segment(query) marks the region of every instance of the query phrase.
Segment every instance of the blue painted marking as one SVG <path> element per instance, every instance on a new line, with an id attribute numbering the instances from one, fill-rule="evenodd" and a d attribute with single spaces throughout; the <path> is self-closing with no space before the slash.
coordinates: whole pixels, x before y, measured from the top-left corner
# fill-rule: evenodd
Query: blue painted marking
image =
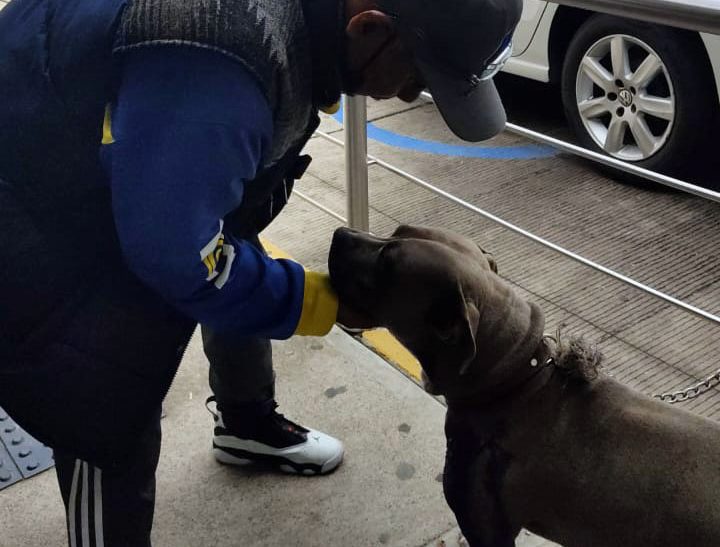
<path id="1" fill-rule="evenodd" d="M 556 155 L 557 151 L 550 147 L 538 145 L 513 146 L 499 147 L 460 145 L 448 144 L 430 140 L 426 140 L 399 134 L 379 127 L 372 123 L 367 123 L 367 137 L 393 147 L 421 152 L 425 153 L 455 157 L 463 157 L 493 159 L 534 159 L 550 157 Z M 343 110 L 342 108 L 332 117 L 343 124 Z"/>

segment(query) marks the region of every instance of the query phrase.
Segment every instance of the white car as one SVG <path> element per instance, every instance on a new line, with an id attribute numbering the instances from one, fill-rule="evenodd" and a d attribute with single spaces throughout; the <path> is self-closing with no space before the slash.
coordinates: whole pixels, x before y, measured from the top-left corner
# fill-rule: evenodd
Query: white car
<path id="1" fill-rule="evenodd" d="M 703 152 L 707 153 L 720 110 L 718 91 L 720 84 L 720 37 L 621 18 L 563 6 L 540 0 L 524 0 L 523 17 L 514 35 L 514 53 L 504 68 L 505 72 L 540 81 L 559 84 L 566 116 L 570 126 L 582 145 L 652 170 L 685 175 L 704 164 Z"/>

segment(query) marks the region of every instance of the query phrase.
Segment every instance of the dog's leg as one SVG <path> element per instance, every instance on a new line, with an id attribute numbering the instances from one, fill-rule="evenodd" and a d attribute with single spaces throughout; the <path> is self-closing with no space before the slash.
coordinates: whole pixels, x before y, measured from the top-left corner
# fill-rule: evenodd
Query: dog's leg
<path id="1" fill-rule="evenodd" d="M 493 518 L 492 515 L 495 509 L 492 505 L 482 505 L 489 500 L 474 496 L 471 502 L 474 508 L 473 513 L 470 514 L 458 512 L 454 510 L 458 523 L 460 529 L 466 541 L 470 547 L 514 547 L 516 538 L 521 529 L 512 530 L 501 527 L 496 528 L 492 522 Z M 490 511 L 485 515 L 483 511 Z"/>
<path id="2" fill-rule="evenodd" d="M 500 494 L 504 472 L 503 466 L 498 460 L 497 450 L 489 447 L 475 453 L 466 446 L 459 450 L 452 449 L 449 442 L 443 478 L 443 485 L 445 497 L 456 517 L 459 526 L 466 540 L 471 547 L 513 547 L 521 527 L 511 525 L 501 503 Z"/>

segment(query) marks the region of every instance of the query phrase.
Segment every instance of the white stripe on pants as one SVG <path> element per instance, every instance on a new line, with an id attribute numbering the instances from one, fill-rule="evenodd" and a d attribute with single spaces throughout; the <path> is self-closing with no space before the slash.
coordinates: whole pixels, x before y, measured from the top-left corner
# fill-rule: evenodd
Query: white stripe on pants
<path id="1" fill-rule="evenodd" d="M 93 497 L 94 501 L 95 538 L 95 547 L 104 547 L 104 542 L 102 506 L 102 470 L 98 468 L 94 468 L 94 493 Z"/>
<path id="2" fill-rule="evenodd" d="M 77 485 L 81 462 L 81 460 L 76 460 L 74 469 L 71 489 L 68 507 L 68 522 L 70 543 L 70 547 L 77 547 L 75 513 L 76 515 L 76 507 Z"/>
<path id="3" fill-rule="evenodd" d="M 88 501 L 88 481 L 89 479 L 88 466 L 87 462 L 83 462 L 82 466 L 83 474 L 83 478 L 81 500 L 81 527 L 82 547 L 90 547 L 89 529 L 88 520 L 89 522 L 88 514 L 89 510 Z"/>
<path id="4" fill-rule="evenodd" d="M 70 547 L 91 547 L 90 539 L 89 516 L 90 481 L 90 467 L 87 462 L 76 459 L 75 464 L 71 489 L 68 506 L 68 519 Z M 95 547 L 104 547 L 102 504 L 102 472 L 99 468 L 93 467 L 92 489 L 93 506 Z M 81 543 L 77 544 L 77 520 L 78 484 L 80 480 L 80 517 Z"/>

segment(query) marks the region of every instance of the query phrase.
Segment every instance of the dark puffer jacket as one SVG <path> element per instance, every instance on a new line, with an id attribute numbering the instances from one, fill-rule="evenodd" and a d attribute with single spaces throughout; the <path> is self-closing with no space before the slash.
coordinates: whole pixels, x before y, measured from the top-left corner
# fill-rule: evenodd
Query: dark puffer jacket
<path id="1" fill-rule="evenodd" d="M 318 48 L 300 0 L 137 0 L 14 0 L 0 12 L 0 253 L 0 405 L 40 440 L 109 469 L 131 455 L 133 440 L 165 396 L 195 325 L 141 283 L 124 266 L 113 223 L 109 188 L 98 158 L 104 109 L 116 92 L 123 52 L 131 48 L 189 46 L 213 49 L 240 62 L 258 78 L 274 114 L 274 150 L 241 207 L 226 220 L 238 234 L 258 232 L 282 209 L 288 191 L 308 161 L 297 156 L 317 124 L 317 98 L 317 67 L 333 65 L 324 56 L 337 54 L 334 48 Z M 314 0 L 314 13 L 322 3 L 334 31 L 342 2 Z M 339 96 L 338 82 L 331 81 L 323 88 L 332 98 Z"/>

